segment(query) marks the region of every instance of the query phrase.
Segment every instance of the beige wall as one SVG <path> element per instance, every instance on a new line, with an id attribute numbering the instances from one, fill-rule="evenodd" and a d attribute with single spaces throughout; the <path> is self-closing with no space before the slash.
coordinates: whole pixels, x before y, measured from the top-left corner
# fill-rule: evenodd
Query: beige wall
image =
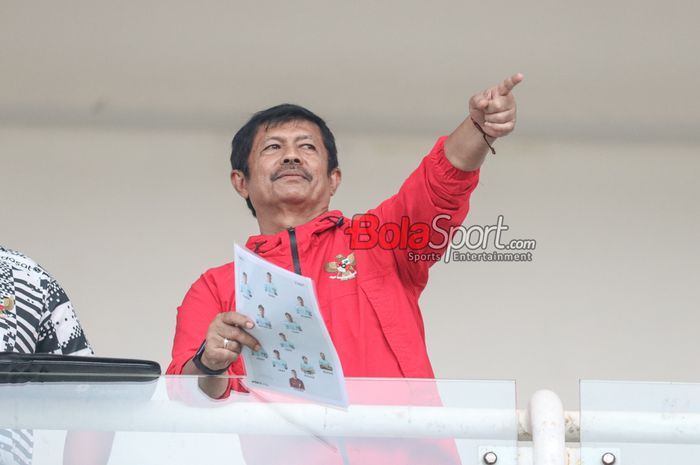
<path id="1" fill-rule="evenodd" d="M 488 158 L 467 223 L 492 224 L 501 213 L 510 228 L 505 237 L 537 239 L 533 263 L 441 263 L 434 268 L 429 286 L 422 299 L 429 348 L 437 375 L 443 378 L 505 378 L 518 380 L 521 403 L 537 388 L 548 387 L 560 393 L 569 408 L 577 404 L 577 379 L 592 378 L 699 381 L 696 362 L 700 347 L 697 295 L 700 221 L 697 201 L 700 197 L 698 146 L 530 140 L 516 135 L 499 143 L 498 155 Z M 204 269 L 231 260 L 233 241 L 242 242 L 257 226 L 228 183 L 228 132 L 179 131 L 3 127 L 0 131 L 0 193 L 2 202 L 0 243 L 31 255 L 60 279 L 73 301 L 98 355 L 149 358 L 168 364 L 176 309 L 188 287 Z M 365 136 L 339 132 L 338 136 L 344 183 L 333 203 L 348 215 L 368 208 L 393 193 L 431 145 L 436 135 L 396 136 Z"/>

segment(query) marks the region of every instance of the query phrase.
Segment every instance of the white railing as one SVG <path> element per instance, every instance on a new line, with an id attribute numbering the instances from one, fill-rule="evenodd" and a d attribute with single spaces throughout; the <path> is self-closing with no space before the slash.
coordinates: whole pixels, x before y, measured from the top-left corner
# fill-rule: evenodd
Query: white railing
<path id="1" fill-rule="evenodd" d="M 565 411 L 557 394 L 547 390 L 536 391 L 526 409 L 429 406 L 352 405 L 346 409 L 310 404 L 275 402 L 216 402 L 203 398 L 174 401 L 167 396 L 143 398 L 121 397 L 113 387 L 104 394 L 97 388 L 81 394 L 79 390 L 70 395 L 56 391 L 54 383 L 37 383 L 4 388 L 0 395 L 0 428 L 47 430 L 75 430 L 179 433 L 183 432 L 251 434 L 358 438 L 465 438 L 485 445 L 479 448 L 479 459 L 483 464 L 554 465 L 585 464 L 622 465 L 624 461 L 620 451 L 626 445 L 697 446 L 699 449 L 682 449 L 689 461 L 675 463 L 700 463 L 700 439 L 700 414 L 688 408 L 700 403 L 700 397 L 679 407 L 677 400 L 661 399 L 672 407 L 667 411 L 642 410 L 633 402 L 627 402 L 625 409 L 613 410 L 586 408 L 585 413 L 585 432 L 581 429 L 581 412 Z M 581 444 L 584 433 L 586 445 Z M 504 440 L 513 441 L 508 446 Z"/>

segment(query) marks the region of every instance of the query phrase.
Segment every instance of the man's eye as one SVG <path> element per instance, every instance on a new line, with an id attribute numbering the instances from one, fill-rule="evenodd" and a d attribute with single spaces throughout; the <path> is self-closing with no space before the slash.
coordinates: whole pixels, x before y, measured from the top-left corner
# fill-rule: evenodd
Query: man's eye
<path id="1" fill-rule="evenodd" d="M 264 148 L 265 151 L 270 150 L 275 150 L 280 148 L 280 145 L 278 144 L 270 144 Z"/>
<path id="2" fill-rule="evenodd" d="M 316 149 L 314 145 L 312 144 L 304 144 L 303 143 L 302 148 L 309 150 L 314 150 Z"/>

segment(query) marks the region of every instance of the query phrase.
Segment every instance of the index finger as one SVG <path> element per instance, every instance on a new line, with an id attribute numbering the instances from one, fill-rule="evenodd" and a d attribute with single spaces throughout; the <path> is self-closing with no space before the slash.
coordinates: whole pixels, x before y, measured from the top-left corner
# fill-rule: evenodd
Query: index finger
<path id="1" fill-rule="evenodd" d="M 254 327 L 253 321 L 243 314 L 237 312 L 229 311 L 221 314 L 222 316 L 222 321 L 226 324 L 233 326 L 237 326 L 250 329 Z"/>
<path id="2" fill-rule="evenodd" d="M 502 96 L 508 95 L 516 85 L 520 83 L 525 78 L 521 73 L 517 73 L 512 76 L 506 79 L 500 84 L 499 84 L 497 89 L 499 94 Z"/>

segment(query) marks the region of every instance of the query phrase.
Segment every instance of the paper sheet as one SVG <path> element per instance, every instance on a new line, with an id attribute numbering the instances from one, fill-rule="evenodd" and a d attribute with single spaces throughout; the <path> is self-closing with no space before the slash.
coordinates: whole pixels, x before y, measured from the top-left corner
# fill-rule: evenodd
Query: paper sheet
<path id="1" fill-rule="evenodd" d="M 260 341 L 262 348 L 257 353 L 245 346 L 242 352 L 247 373 L 246 384 L 251 390 L 260 387 L 303 397 L 307 399 L 342 406 L 348 406 L 345 382 L 338 356 L 320 312 L 312 280 L 272 264 L 236 244 L 235 249 L 236 309 L 256 322 L 255 327 L 247 331 Z"/>

